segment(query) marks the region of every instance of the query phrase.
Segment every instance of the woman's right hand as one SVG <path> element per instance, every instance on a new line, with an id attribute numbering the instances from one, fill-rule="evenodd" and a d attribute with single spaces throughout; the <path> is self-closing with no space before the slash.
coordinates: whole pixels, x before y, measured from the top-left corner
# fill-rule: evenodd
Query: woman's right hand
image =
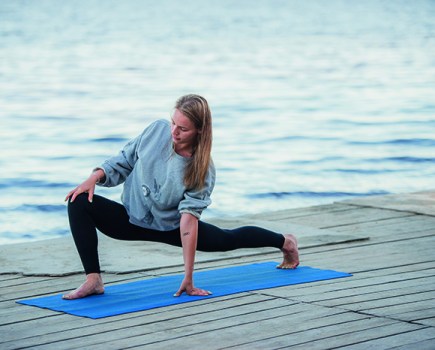
<path id="1" fill-rule="evenodd" d="M 178 297 L 182 295 L 185 292 L 187 295 L 192 296 L 207 296 L 212 294 L 212 292 L 203 289 L 197 288 L 193 286 L 193 280 L 190 278 L 186 278 L 186 276 L 183 280 L 179 289 L 174 295 L 174 297 Z"/>
<path id="2" fill-rule="evenodd" d="M 87 180 L 86 180 L 81 184 L 74 189 L 69 192 L 66 197 L 65 200 L 66 202 L 69 198 L 72 203 L 78 195 L 82 193 L 88 193 L 88 202 L 92 202 L 96 184 L 102 177 L 101 174 L 102 173 L 104 177 L 104 172 L 100 169 L 98 169 L 98 170 L 92 173 Z"/>

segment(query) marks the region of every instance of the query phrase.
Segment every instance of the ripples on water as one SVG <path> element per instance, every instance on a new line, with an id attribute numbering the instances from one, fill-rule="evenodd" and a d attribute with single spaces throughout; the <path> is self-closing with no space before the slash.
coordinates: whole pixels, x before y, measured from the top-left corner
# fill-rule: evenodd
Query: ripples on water
<path id="1" fill-rule="evenodd" d="M 330 1 L 174 1 L 82 1 L 0 2 L 1 37 L 0 90 L 1 137 L 0 142 L 0 243 L 6 243 L 63 236 L 69 232 L 63 199 L 68 191 L 87 176 L 92 168 L 117 151 L 155 118 L 169 117 L 174 100 L 182 94 L 193 92 L 206 95 L 212 107 L 214 118 L 214 158 L 218 171 L 218 179 L 211 206 L 203 217 L 226 216 L 320 204 L 357 196 L 415 191 L 434 188 L 435 66 L 435 3 L 431 1 L 360 2 Z M 97 190 L 101 194 L 118 200 L 121 188 Z"/>

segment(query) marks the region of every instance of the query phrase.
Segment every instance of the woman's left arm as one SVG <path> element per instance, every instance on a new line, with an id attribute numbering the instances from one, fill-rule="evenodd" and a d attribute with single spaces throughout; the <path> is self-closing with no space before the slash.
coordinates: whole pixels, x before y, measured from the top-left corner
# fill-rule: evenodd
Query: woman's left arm
<path id="1" fill-rule="evenodd" d="M 203 296 L 212 294 L 211 292 L 198 288 L 194 288 L 193 277 L 194 265 L 198 234 L 198 219 L 190 213 L 183 213 L 181 217 L 180 226 L 180 232 L 183 251 L 183 255 L 185 270 L 185 275 L 179 290 L 173 296 L 180 296 L 184 292 L 189 295 L 198 295 Z"/>

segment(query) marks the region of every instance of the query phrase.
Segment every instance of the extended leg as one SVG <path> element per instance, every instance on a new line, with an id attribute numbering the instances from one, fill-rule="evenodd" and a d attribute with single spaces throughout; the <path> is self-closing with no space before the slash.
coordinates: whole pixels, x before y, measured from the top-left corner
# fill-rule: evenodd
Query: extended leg
<path id="1" fill-rule="evenodd" d="M 275 247 L 279 249 L 283 246 L 285 239 L 283 235 L 274 232 L 257 226 L 244 226 L 233 229 L 223 229 L 205 222 L 199 221 L 198 230 L 198 250 L 207 251 L 227 251 L 244 248 Z"/>
<path id="2" fill-rule="evenodd" d="M 245 226 L 233 229 L 223 229 L 207 223 L 199 221 L 198 250 L 213 252 L 214 251 L 226 251 L 244 248 L 274 247 L 279 249 L 283 252 L 284 258 L 282 263 L 276 267 L 280 268 L 296 268 L 299 264 L 299 258 L 296 238 L 290 234 L 283 235 L 257 226 Z"/>

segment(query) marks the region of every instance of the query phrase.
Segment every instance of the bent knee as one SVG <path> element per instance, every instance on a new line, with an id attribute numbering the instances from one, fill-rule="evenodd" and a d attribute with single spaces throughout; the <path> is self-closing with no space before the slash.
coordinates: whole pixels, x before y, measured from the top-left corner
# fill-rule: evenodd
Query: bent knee
<path id="1" fill-rule="evenodd" d="M 89 204 L 88 195 L 88 193 L 81 193 L 75 198 L 73 202 L 71 201 L 71 197 L 68 201 L 68 209 L 81 207 L 85 206 Z"/>

